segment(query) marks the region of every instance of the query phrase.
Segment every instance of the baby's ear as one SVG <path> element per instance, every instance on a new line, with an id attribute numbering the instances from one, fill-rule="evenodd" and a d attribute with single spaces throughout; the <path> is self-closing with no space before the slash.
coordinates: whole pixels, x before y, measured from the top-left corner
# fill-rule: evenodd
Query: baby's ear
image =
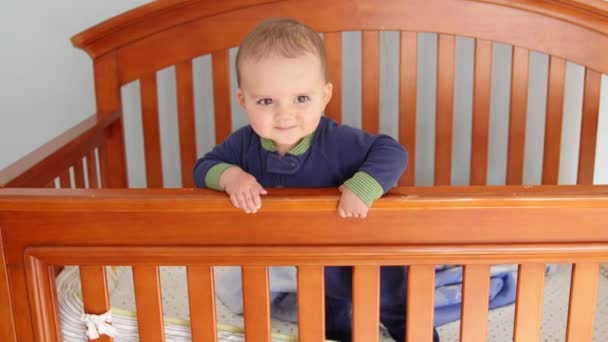
<path id="1" fill-rule="evenodd" d="M 331 98 L 333 93 L 333 85 L 331 82 L 327 82 L 324 87 L 324 107 L 327 105 Z"/>
<path id="2" fill-rule="evenodd" d="M 240 89 L 242 88 L 238 88 L 236 92 L 236 95 L 238 103 L 244 111 L 246 109 L 245 104 L 245 97 L 243 91 Z"/>

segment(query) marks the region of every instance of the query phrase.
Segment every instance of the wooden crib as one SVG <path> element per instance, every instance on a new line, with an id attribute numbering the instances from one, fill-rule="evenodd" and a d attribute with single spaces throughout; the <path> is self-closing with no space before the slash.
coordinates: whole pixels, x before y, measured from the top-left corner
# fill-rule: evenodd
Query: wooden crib
<path id="1" fill-rule="evenodd" d="M 601 74 L 608 72 L 608 4 L 598 0 L 511 1 L 505 0 L 168 0 L 151 3 L 111 19 L 73 37 L 74 44 L 88 52 L 94 62 L 97 113 L 4 170 L 0 171 L 0 312 L 0 341 L 61 341 L 54 277 L 58 265 L 80 265 L 85 312 L 101 313 L 110 309 L 103 265 L 133 265 L 139 333 L 142 341 L 164 341 L 158 270 L 159 265 L 187 265 L 193 341 L 216 340 L 212 265 L 243 265 L 246 341 L 270 341 L 268 265 L 294 265 L 298 266 L 299 341 L 321 341 L 324 337 L 323 265 L 354 265 L 353 322 L 355 342 L 378 341 L 379 265 L 409 265 L 407 340 L 413 342 L 432 340 L 434 268 L 437 264 L 465 265 L 460 341 L 486 341 L 489 268 L 491 264 L 519 263 L 514 341 L 539 341 L 545 263 L 573 263 L 566 341 L 591 341 L 599 264 L 608 261 L 608 186 L 593 185 L 598 131 Z M 159 129 L 156 70 L 175 65 L 182 187 L 193 188 L 191 170 L 196 159 L 192 58 L 211 53 L 216 142 L 220 142 L 231 132 L 229 52 L 258 21 L 270 17 L 293 17 L 324 33 L 334 96 L 325 113 L 337 121 L 342 121 L 342 31 L 362 31 L 362 129 L 379 132 L 379 31 L 400 31 L 399 108 L 398 140 L 410 151 L 411 161 L 397 188 L 375 203 L 366 220 L 343 220 L 336 214 L 337 189 L 272 189 L 260 213 L 249 216 L 232 207 L 226 195 L 207 190 L 163 189 Z M 434 174 L 434 186 L 416 187 L 417 32 L 438 32 Z M 506 186 L 488 186 L 487 176 L 493 42 L 513 44 L 506 180 Z M 470 170 L 470 186 L 450 186 L 453 165 L 455 36 L 474 37 L 474 75 Z M 550 55 L 541 186 L 524 186 L 523 172 L 530 51 L 535 50 Z M 575 62 L 585 67 L 577 185 L 558 185 L 566 62 Z M 147 189 L 128 189 L 126 157 L 122 115 L 121 86 L 139 79 L 143 120 Z"/>

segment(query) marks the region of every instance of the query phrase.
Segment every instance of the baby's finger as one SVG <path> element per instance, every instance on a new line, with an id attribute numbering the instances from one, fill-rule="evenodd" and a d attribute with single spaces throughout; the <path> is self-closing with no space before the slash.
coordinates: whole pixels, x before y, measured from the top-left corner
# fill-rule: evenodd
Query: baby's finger
<path id="1" fill-rule="evenodd" d="M 251 194 L 256 210 L 261 208 L 261 202 L 260 193 L 257 191 L 252 191 Z"/>
<path id="2" fill-rule="evenodd" d="M 248 208 L 250 212 L 256 212 L 257 208 L 254 202 L 252 195 L 250 191 L 248 191 L 244 193 L 244 197 L 246 202 L 247 208 Z"/>
<path id="3" fill-rule="evenodd" d="M 239 206 L 242 209 L 247 213 L 251 212 L 250 211 L 247 205 L 247 203 L 244 197 L 243 193 L 238 193 L 236 196 L 238 200 Z"/>
<path id="4" fill-rule="evenodd" d="M 240 210 L 240 207 L 236 194 L 231 194 L 230 197 L 230 199 L 232 203 L 235 208 L 239 208 Z"/>
<path id="5" fill-rule="evenodd" d="M 264 195 L 268 194 L 267 190 L 265 190 L 262 186 L 258 184 L 260 190 L 259 191 L 260 194 Z"/>
<path id="6" fill-rule="evenodd" d="M 339 216 L 343 218 L 346 218 L 346 214 L 343 208 L 341 206 L 338 210 Z"/>

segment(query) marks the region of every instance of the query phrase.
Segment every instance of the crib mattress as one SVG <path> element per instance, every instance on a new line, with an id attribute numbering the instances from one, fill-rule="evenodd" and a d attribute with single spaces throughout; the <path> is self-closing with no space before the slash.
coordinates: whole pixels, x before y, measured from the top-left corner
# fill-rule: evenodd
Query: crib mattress
<path id="1" fill-rule="evenodd" d="M 185 267 L 160 267 L 163 312 L 165 316 L 165 333 L 167 341 L 191 341 L 190 337 L 186 273 Z M 565 336 L 571 267 L 568 265 L 559 265 L 556 272 L 546 275 L 542 326 L 541 330 L 542 341 L 565 341 Z M 138 341 L 132 274 L 130 267 L 108 268 L 108 286 L 113 316 L 113 326 L 119 331 L 115 341 Z M 65 342 L 87 341 L 84 323 L 80 322 L 83 307 L 80 291 L 78 267 L 66 267 L 57 279 L 57 290 L 63 335 Z M 510 305 L 502 308 L 490 311 L 488 318 L 488 340 L 494 342 L 512 341 L 512 330 L 514 318 L 514 306 Z M 220 301 L 216 299 L 216 312 L 218 323 L 218 342 L 231 342 L 244 341 L 242 316 L 232 314 Z M 608 341 L 608 276 L 603 268 L 600 278 L 595 319 L 594 341 Z M 292 323 L 272 320 L 273 342 L 297 341 L 297 325 Z M 459 320 L 439 327 L 438 331 L 442 342 L 454 342 L 459 340 Z M 381 330 L 381 341 L 386 342 L 393 341 Z M 224 272 L 226 268 L 216 267 L 215 272 Z"/>

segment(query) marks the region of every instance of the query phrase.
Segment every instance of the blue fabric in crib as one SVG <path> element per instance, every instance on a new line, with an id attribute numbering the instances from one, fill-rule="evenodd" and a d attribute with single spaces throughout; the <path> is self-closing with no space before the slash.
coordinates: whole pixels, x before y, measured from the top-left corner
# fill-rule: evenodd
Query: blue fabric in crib
<path id="1" fill-rule="evenodd" d="M 461 266 L 436 266 L 435 283 L 435 298 L 434 325 L 439 326 L 460 319 L 462 298 L 462 282 L 463 274 Z M 517 265 L 491 266 L 489 292 L 489 308 L 492 309 L 514 303 L 516 294 Z"/>
<path id="2" fill-rule="evenodd" d="M 439 326 L 460 319 L 462 298 L 462 281 L 463 277 L 462 266 L 442 266 L 436 266 L 435 277 L 434 325 Z M 295 267 L 269 267 L 271 311 L 274 318 L 292 322 L 297 322 L 297 273 Z M 516 295 L 517 273 L 517 265 L 495 265 L 490 268 L 489 308 L 493 309 L 514 303 Z M 243 309 L 240 267 L 226 267 L 216 279 L 216 292 L 221 301 L 235 314 L 243 314 Z M 555 265 L 547 265 L 547 272 L 553 270 Z"/>

